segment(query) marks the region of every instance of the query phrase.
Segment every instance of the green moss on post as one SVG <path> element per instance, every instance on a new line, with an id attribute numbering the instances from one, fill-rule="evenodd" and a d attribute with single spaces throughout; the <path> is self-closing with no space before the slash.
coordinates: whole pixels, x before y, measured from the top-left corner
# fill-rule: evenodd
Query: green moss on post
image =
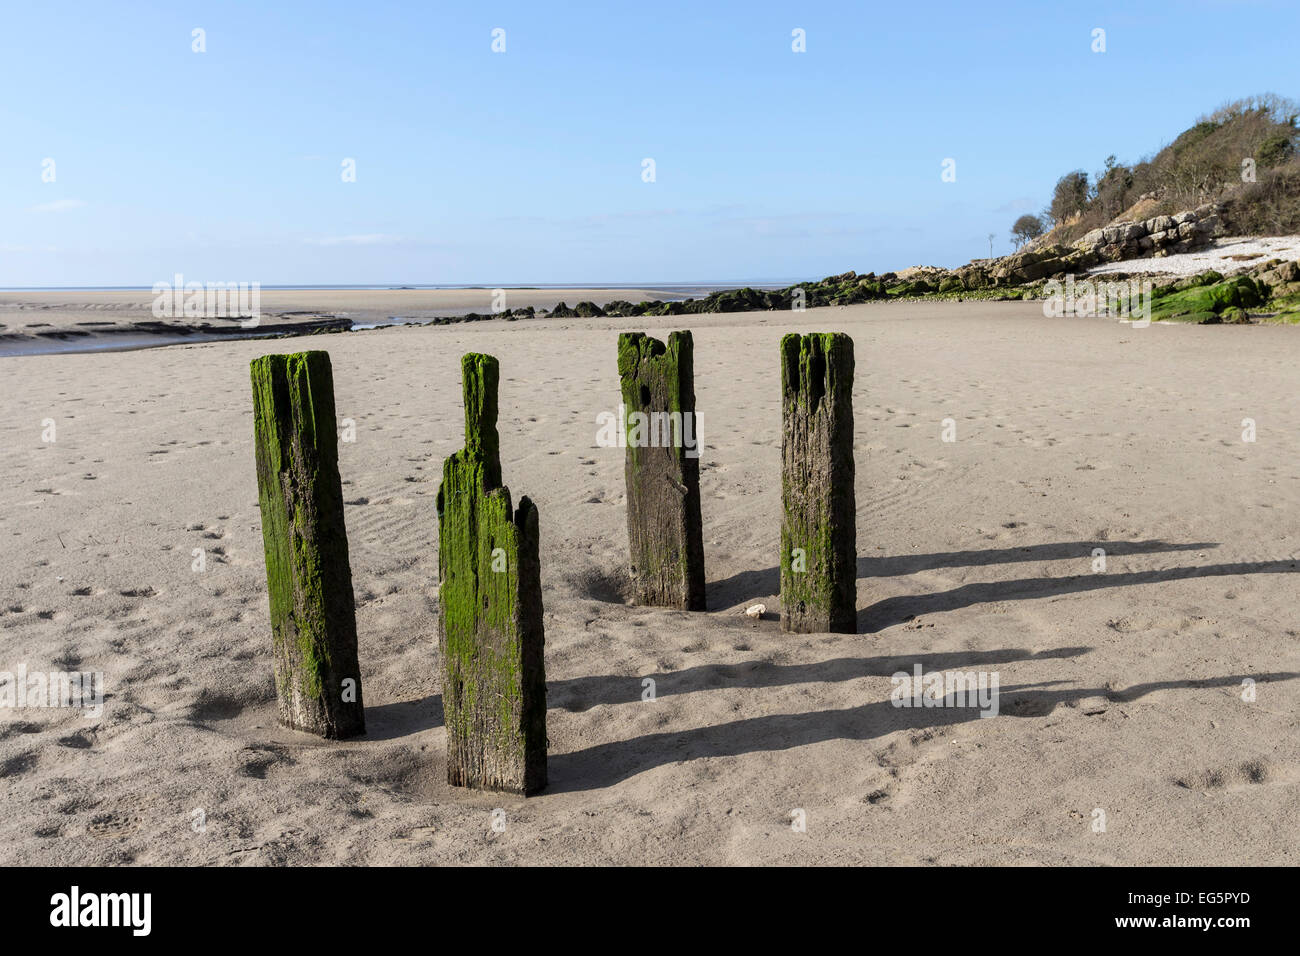
<path id="1" fill-rule="evenodd" d="M 447 741 L 447 775 L 450 784 L 529 794 L 546 787 L 546 695 L 537 507 L 525 496 L 514 511 L 509 490 L 500 485 L 501 469 L 496 428 L 498 364 L 494 357 L 470 353 L 461 358 L 466 419 L 466 447 L 445 460 L 437 502 L 439 522 L 439 640 L 443 663 L 443 702 Z"/>
<path id="2" fill-rule="evenodd" d="M 498 432 L 496 426 L 498 415 L 497 397 L 499 380 L 499 367 L 494 357 L 476 353 L 469 353 L 462 357 L 463 385 L 463 397 L 465 409 L 465 451 L 470 457 L 483 462 L 488 471 L 483 475 L 486 488 L 495 488 L 501 485 Z"/>
<path id="3" fill-rule="evenodd" d="M 639 604 L 703 611 L 706 605 L 699 476 L 699 439 L 693 383 L 693 340 L 689 330 L 670 333 L 667 344 L 640 333 L 621 333 L 618 342 L 618 366 L 623 404 L 627 418 L 627 443 L 625 465 L 628 529 L 634 597 Z"/>
<path id="4" fill-rule="evenodd" d="M 856 518 L 854 480 L 852 391 L 854 367 L 853 341 L 844 333 L 817 333 L 804 336 L 789 333 L 781 341 L 783 426 L 782 459 L 783 518 L 781 533 L 781 595 L 783 631 L 798 632 L 856 632 Z"/>
<path id="5" fill-rule="evenodd" d="M 329 354 L 321 350 L 294 354 L 265 356 L 251 362 L 257 472 L 268 585 L 279 720 L 284 726 L 338 739 L 364 733 L 364 716 L 358 660 L 354 605 L 337 450 L 336 416 Z"/>

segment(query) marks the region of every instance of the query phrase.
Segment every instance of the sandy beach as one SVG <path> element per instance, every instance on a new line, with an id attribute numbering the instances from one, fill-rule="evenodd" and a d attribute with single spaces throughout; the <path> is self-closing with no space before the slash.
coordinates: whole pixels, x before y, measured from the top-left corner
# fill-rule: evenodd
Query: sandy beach
<path id="1" fill-rule="evenodd" d="M 0 710 L 0 861 L 57 864 L 799 864 L 1294 864 L 1300 861 L 1300 409 L 1294 400 L 1298 333 L 1289 327 L 1130 326 L 1103 319 L 1043 319 L 1041 303 L 887 303 L 792 312 L 617 320 L 540 320 L 378 330 L 268 342 L 235 341 L 124 352 L 6 358 L 0 515 L 0 669 L 102 671 L 107 698 L 98 719 L 70 710 Z M 458 359 L 469 350 L 499 358 L 504 483 L 540 507 L 551 785 L 528 800 L 447 786 L 437 652 L 437 492 L 443 459 L 464 441 Z M 329 350 L 339 416 L 355 422 L 355 440 L 339 445 L 369 734 L 334 743 L 277 727 L 254 455 L 249 361 L 266 351 Z M 780 408 L 777 342 L 788 331 L 847 331 L 856 346 L 857 635 L 786 635 L 779 630 Z M 627 550 L 622 449 L 596 447 L 596 415 L 617 407 L 616 333 L 693 330 L 709 612 L 632 607 L 623 600 Z M 893 707 L 890 674 L 922 669 L 997 672 L 1000 713 Z M 271 308 L 388 313 L 369 293 L 263 298 Z M 86 321 L 82 310 L 55 319 L 59 295 L 26 293 L 32 322 Z M 113 293 L 113 308 L 148 306 L 147 295 Z M 541 290 L 535 305 L 576 300 L 576 292 Z M 411 293 L 405 308 L 435 308 L 431 293 Z M 760 601 L 770 612 L 758 622 L 740 612 Z"/>

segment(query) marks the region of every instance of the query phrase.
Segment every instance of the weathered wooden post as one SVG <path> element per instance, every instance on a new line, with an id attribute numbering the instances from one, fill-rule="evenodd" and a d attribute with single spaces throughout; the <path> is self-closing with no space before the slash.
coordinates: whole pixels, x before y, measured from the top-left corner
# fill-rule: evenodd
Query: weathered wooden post
<path id="1" fill-rule="evenodd" d="M 786 334 L 781 341 L 783 403 L 781 573 L 782 630 L 792 632 L 856 632 L 856 537 L 852 399 L 854 360 L 852 339 L 844 333 L 816 333 L 808 335 Z"/>
<path id="2" fill-rule="evenodd" d="M 497 427 L 498 362 L 492 356 L 470 353 L 462 357 L 466 447 L 445 460 L 437 502 L 439 525 L 439 640 L 443 663 L 443 703 L 447 742 L 447 775 L 450 784 L 532 794 L 546 786 L 546 694 L 537 507 L 525 495 L 513 511 L 510 493 L 502 484 Z"/>
<path id="3" fill-rule="evenodd" d="M 335 739 L 364 733 L 364 713 L 358 661 L 355 613 L 338 459 L 336 417 L 330 357 L 322 350 L 286 355 L 266 355 L 251 362 L 257 472 L 275 661 L 274 672 L 280 722 L 288 727 Z"/>
<path id="4" fill-rule="evenodd" d="M 641 333 L 621 333 L 618 342 L 618 367 L 626 426 L 625 480 L 627 496 L 627 518 L 634 599 L 639 604 L 704 611 L 706 602 L 699 478 L 699 439 L 693 382 L 693 340 L 689 330 L 670 333 L 666 344 Z"/>

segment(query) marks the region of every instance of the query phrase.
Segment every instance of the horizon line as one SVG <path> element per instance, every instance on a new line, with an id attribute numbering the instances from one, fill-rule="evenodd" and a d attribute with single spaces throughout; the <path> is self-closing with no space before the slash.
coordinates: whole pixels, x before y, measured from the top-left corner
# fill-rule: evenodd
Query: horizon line
<path id="1" fill-rule="evenodd" d="M 599 290 L 738 287 L 769 286 L 784 287 L 801 282 L 815 282 L 821 279 L 803 278 L 751 278 L 743 279 L 625 282 L 552 282 L 534 283 L 524 282 L 502 283 L 309 283 L 257 283 L 262 290 L 290 291 L 295 290 L 440 291 L 468 290 L 587 289 Z M 131 291 L 152 292 L 155 284 L 145 285 L 88 285 L 0 286 L 0 292 L 81 291 Z"/>

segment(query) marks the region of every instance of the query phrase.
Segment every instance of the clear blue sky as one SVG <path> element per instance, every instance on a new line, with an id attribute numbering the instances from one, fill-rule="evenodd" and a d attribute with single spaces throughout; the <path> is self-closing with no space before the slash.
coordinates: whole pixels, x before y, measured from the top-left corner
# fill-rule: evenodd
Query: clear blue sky
<path id="1" fill-rule="evenodd" d="M 1041 210 L 1057 177 L 1073 168 L 1097 171 L 1108 154 L 1136 161 L 1227 100 L 1262 92 L 1300 96 L 1300 9 L 1294 0 L 1139 2 L 835 2 L 465 3 L 317 2 L 197 3 L 132 1 L 124 3 L 8 3 L 0 39 L 0 286 L 149 285 L 182 271 L 189 280 L 272 284 L 630 282 L 819 277 L 831 273 L 959 263 L 1009 246 L 1008 229 L 1020 212 Z M 793 29 L 806 30 L 807 53 L 791 52 Z M 191 52 L 194 28 L 206 30 L 206 53 Z M 356 160 L 356 182 L 341 181 L 343 159 Z M 956 160 L 956 182 L 941 181 L 943 159 Z M 642 159 L 656 163 L 656 182 L 642 182 Z M 1090 49 L 1098 26 L 1106 31 L 1106 53 Z M 506 30 L 504 54 L 490 48 L 497 27 Z M 41 181 L 46 158 L 55 159 L 55 182 Z"/>

